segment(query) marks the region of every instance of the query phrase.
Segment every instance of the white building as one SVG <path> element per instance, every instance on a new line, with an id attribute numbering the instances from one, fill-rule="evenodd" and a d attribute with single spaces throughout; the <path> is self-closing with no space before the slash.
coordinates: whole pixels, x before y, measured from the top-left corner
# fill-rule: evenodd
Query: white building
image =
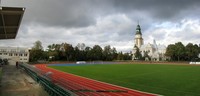
<path id="1" fill-rule="evenodd" d="M 0 58 L 2 59 L 6 59 L 15 61 L 24 62 L 29 62 L 29 57 L 30 53 L 28 48 L 14 47 L 0 47 Z"/>
<path id="2" fill-rule="evenodd" d="M 140 52 L 142 55 L 143 57 L 146 53 L 147 54 L 149 58 L 145 58 L 145 60 L 150 60 L 148 59 L 155 61 L 166 60 L 166 58 L 164 54 L 165 54 L 166 50 L 166 46 L 164 45 L 157 45 L 155 40 L 154 39 L 153 44 L 149 43 L 148 44 L 144 44 L 144 41 L 143 41 L 141 29 L 139 24 L 138 23 L 136 30 L 136 32 L 134 40 L 135 45 L 132 52 L 133 56 L 132 55 L 132 60 L 133 60 L 137 59 L 135 55 L 137 48 L 135 47 L 138 47 Z"/>

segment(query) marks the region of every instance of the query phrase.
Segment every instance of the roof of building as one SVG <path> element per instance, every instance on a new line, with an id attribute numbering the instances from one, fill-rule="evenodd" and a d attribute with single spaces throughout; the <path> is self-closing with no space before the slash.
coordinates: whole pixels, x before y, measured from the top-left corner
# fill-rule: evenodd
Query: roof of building
<path id="1" fill-rule="evenodd" d="M 161 44 L 157 45 L 158 49 L 159 49 L 162 50 L 160 49 L 165 50 L 166 48 L 166 46 L 164 45 L 159 45 Z"/>
<path id="2" fill-rule="evenodd" d="M 25 10 L 25 8 L 11 7 L 1 7 L 0 5 L 0 39 L 15 39 L 18 32 L 19 27 Z"/>
<path id="3" fill-rule="evenodd" d="M 140 49 L 143 50 L 151 48 L 156 48 L 153 46 L 154 45 L 149 43 L 147 44 L 142 45 Z"/>
<path id="4" fill-rule="evenodd" d="M 158 44 L 160 45 L 156 45 L 148 43 L 149 44 L 145 44 L 141 46 L 141 49 L 152 48 L 158 49 L 158 50 L 162 49 L 166 49 L 166 46 L 164 45 Z"/>

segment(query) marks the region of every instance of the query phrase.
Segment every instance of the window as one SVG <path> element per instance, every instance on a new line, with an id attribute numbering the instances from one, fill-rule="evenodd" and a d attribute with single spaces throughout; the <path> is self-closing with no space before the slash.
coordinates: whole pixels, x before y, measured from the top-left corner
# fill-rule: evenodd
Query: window
<path id="1" fill-rule="evenodd" d="M 4 55 L 7 55 L 7 53 L 4 53 Z"/>
<path id="2" fill-rule="evenodd" d="M 16 52 L 16 50 L 15 49 L 11 49 L 11 52 Z"/>
<path id="3" fill-rule="evenodd" d="M 1 56 L 3 54 L 1 53 L 0 53 Z"/>
<path id="4" fill-rule="evenodd" d="M 17 52 L 16 54 L 15 52 L 15 56 L 18 56 Z"/>
<path id="5" fill-rule="evenodd" d="M 24 54 L 24 56 L 27 56 L 27 54 Z"/>
<path id="6" fill-rule="evenodd" d="M 12 53 L 9 53 L 9 56 L 12 56 Z"/>
<path id="7" fill-rule="evenodd" d="M 19 54 L 19 56 L 23 56 L 23 54 Z"/>
<path id="8" fill-rule="evenodd" d="M 6 52 L 6 49 L 1 49 L 2 52 Z"/>
<path id="9" fill-rule="evenodd" d="M 21 53 L 24 53 L 26 51 L 24 50 L 20 50 Z"/>

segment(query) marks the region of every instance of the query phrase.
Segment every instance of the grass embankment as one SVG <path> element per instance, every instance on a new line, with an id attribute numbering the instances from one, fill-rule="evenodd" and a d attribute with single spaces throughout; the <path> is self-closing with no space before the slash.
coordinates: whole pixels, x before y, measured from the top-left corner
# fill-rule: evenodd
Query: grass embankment
<path id="1" fill-rule="evenodd" d="M 177 65 L 170 65 L 140 64 L 118 64 L 114 65 L 108 64 L 110 65 L 96 65 L 76 66 L 50 66 L 50 67 L 67 72 L 86 77 L 118 85 L 147 92 L 155 93 L 163 95 L 172 96 L 200 96 L 200 66 Z"/>

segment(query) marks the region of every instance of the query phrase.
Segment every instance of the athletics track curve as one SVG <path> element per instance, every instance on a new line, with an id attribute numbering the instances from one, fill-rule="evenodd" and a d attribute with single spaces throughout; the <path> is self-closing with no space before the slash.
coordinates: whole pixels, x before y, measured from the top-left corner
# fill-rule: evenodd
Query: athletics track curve
<path id="1" fill-rule="evenodd" d="M 50 76 L 53 83 L 57 84 L 68 90 L 72 91 L 73 92 L 79 96 L 157 96 L 157 94 L 155 94 L 144 92 L 139 91 L 127 88 L 121 87 L 119 86 L 106 83 L 91 79 L 79 76 L 64 72 L 54 69 L 46 67 L 48 65 L 42 64 L 38 64 L 34 66 L 39 69 L 41 71 L 43 75 L 47 73 L 48 72 L 52 72 L 51 76 Z"/>

